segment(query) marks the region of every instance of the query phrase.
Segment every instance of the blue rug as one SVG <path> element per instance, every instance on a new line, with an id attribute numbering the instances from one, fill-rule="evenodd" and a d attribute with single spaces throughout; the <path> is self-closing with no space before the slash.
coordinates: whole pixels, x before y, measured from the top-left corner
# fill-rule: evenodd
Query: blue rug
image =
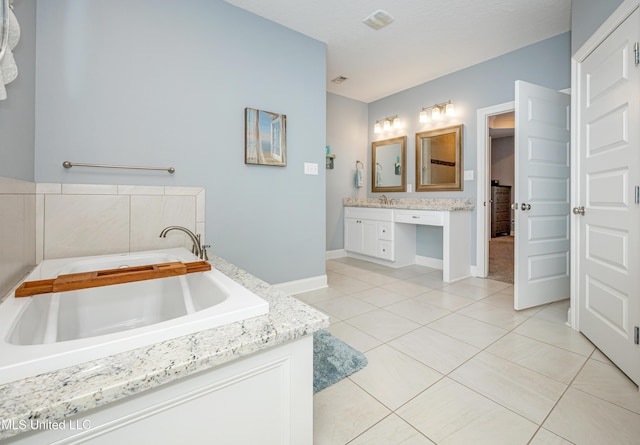
<path id="1" fill-rule="evenodd" d="M 313 386 L 314 394 L 334 384 L 366 366 L 368 362 L 366 357 L 361 353 L 342 341 L 338 339 L 325 330 L 320 330 L 314 333 L 314 350 L 313 361 L 314 377 Z"/>

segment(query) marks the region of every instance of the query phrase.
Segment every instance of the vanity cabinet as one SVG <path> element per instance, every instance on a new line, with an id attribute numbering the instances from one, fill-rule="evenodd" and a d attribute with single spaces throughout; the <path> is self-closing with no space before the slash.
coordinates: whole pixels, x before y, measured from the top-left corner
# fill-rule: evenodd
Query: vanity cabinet
<path id="1" fill-rule="evenodd" d="M 393 224 L 392 211 L 388 209 L 354 208 L 347 207 L 345 210 L 345 236 L 344 245 L 346 251 L 392 261 L 394 260 L 394 247 Z"/>
<path id="2" fill-rule="evenodd" d="M 420 264 L 443 268 L 443 281 L 450 283 L 470 276 L 471 212 L 463 210 L 438 210 L 395 208 L 345 207 L 344 231 L 345 237 L 344 242 L 345 250 L 349 256 L 397 268 L 413 264 Z M 416 226 L 431 226 L 442 227 L 442 260 L 416 256 Z"/>

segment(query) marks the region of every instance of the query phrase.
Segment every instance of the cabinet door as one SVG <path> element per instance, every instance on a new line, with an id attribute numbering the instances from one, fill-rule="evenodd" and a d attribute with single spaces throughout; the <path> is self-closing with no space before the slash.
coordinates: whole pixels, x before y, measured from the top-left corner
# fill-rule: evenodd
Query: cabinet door
<path id="1" fill-rule="evenodd" d="M 378 230 L 376 221 L 366 220 L 361 220 L 361 224 L 363 232 L 363 248 L 362 253 L 366 255 L 377 256 L 378 252 Z"/>
<path id="2" fill-rule="evenodd" d="M 345 250 L 358 253 L 363 253 L 363 249 L 364 233 L 363 225 L 360 220 L 353 218 L 345 218 L 345 233 L 344 246 Z"/>

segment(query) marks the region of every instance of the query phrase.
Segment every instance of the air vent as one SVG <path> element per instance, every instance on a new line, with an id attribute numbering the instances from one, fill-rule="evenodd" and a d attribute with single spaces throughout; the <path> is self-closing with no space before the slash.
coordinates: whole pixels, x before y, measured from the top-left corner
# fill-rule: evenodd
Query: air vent
<path id="1" fill-rule="evenodd" d="M 348 79 L 347 77 L 343 76 L 339 76 L 335 78 L 330 81 L 334 83 L 336 84 L 340 84 Z"/>
<path id="2" fill-rule="evenodd" d="M 361 22 L 375 30 L 378 30 L 385 27 L 394 21 L 393 16 L 387 12 L 383 10 L 378 9 L 361 21 Z"/>

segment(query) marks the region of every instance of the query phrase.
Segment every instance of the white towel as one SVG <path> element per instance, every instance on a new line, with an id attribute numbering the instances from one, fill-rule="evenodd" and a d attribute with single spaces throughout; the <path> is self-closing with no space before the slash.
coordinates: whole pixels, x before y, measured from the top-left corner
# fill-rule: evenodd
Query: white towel
<path id="1" fill-rule="evenodd" d="M 355 181 L 355 186 L 356 188 L 360 188 L 364 186 L 363 173 L 362 169 L 360 168 L 356 168 Z"/>
<path id="2" fill-rule="evenodd" d="M 5 85 L 11 82 L 17 78 L 18 71 L 12 51 L 16 46 L 20 38 L 20 29 L 19 24 L 11 8 L 9 10 L 8 47 L 0 63 L 0 100 L 6 99 L 7 97 Z"/>

